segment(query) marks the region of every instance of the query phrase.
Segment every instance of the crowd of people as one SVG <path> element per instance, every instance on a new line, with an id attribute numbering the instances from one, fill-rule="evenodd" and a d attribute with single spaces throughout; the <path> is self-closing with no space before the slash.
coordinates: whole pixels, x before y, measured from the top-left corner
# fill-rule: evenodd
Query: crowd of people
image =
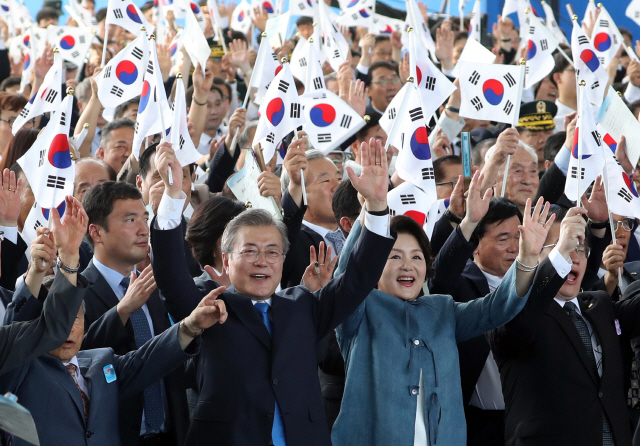
<path id="1" fill-rule="evenodd" d="M 96 20 L 95 41 L 81 67 L 65 61 L 61 90 L 73 95 L 69 152 L 74 166 L 73 193 L 52 209 L 37 202 L 27 152 L 48 152 L 39 136 L 54 120 L 54 112 L 28 118 L 18 130 L 14 125 L 40 91 L 59 51 L 47 43 L 33 61 L 29 46 L 16 56 L 11 39 L 21 39 L 20 27 L 0 14 L 0 318 L 0 394 L 11 393 L 32 415 L 41 445 L 299 445 L 496 446 L 639 445 L 640 389 L 640 245 L 638 193 L 622 211 L 609 206 L 607 178 L 599 175 L 577 203 L 564 195 L 572 157 L 578 157 L 579 91 L 569 45 L 554 53 L 555 66 L 545 78 L 523 91 L 517 126 L 462 116 L 460 87 L 447 97 L 427 124 L 439 214 L 424 208 L 401 212 L 389 205 L 394 190 L 409 181 L 397 167 L 399 151 L 383 127 L 387 109 L 411 77 L 410 54 L 401 29 L 375 34 L 365 27 L 338 27 L 349 46 L 347 58 L 335 71 L 327 60 L 322 66 L 325 85 L 365 121 L 332 151 L 313 146 L 310 127 L 290 128 L 271 159 L 263 159 L 255 134 L 268 111 L 260 106 L 251 76 L 268 77 L 257 55 L 271 11 L 259 6 L 251 12 L 252 29 L 244 34 L 230 26 L 236 5 L 202 1 L 190 7 L 206 18 L 202 29 L 212 51 L 205 67 L 190 59 L 185 41 L 177 59 L 173 43 L 180 24 L 170 7 L 159 20 L 157 1 L 138 6 L 148 22 L 167 21 L 166 37 L 156 42 L 158 66 L 167 98 L 176 104 L 184 82 L 189 134 L 200 160 L 182 165 L 178 148 L 161 131 L 136 146 L 137 116 L 149 104 L 146 91 L 111 110 L 100 102 L 98 81 L 105 66 L 137 36 L 108 20 L 108 8 L 96 10 L 93 0 L 76 4 Z M 420 2 L 419 9 L 433 39 L 438 69 L 458 87 L 472 80 L 457 77 L 455 68 L 469 38 L 469 20 L 433 15 Z M 640 62 L 621 49 L 605 70 L 636 120 L 640 111 Z M 481 42 L 496 55 L 496 64 L 516 65 L 528 51 L 510 18 L 500 16 Z M 276 204 L 277 212 L 239 199 L 229 180 L 255 163 L 259 168 L 256 191 Z M 272 49 L 279 61 L 314 36 L 315 17 L 300 16 L 293 38 Z M 82 26 L 73 14 L 63 25 L 60 0 L 45 0 L 31 27 Z M 640 175 L 626 149 L 628 134 L 612 148 L 631 191 L 640 185 Z M 23 432 L 0 431 L 0 445 L 27 445 Z M 598 10 L 582 24 L 590 38 Z M 309 86 L 293 72 L 298 95 Z M 633 44 L 631 32 L 621 28 L 625 48 Z M 212 4 L 223 25 L 211 20 Z M 404 21 L 401 12 L 388 9 L 389 15 Z M 46 221 L 32 220 L 37 210 Z"/>

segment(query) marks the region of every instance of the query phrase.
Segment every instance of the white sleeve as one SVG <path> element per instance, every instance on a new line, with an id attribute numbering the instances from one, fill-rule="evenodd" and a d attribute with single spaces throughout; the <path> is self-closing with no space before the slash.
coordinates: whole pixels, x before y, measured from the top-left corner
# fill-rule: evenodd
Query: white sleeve
<path id="1" fill-rule="evenodd" d="M 18 237 L 18 226 L 12 227 L 0 226 L 0 231 L 4 232 L 3 236 L 5 240 L 6 239 L 17 245 Z"/>
<path id="2" fill-rule="evenodd" d="M 635 86 L 629 82 L 626 89 L 624 93 L 624 97 L 626 101 L 630 104 L 635 101 L 639 99 L 640 99 L 640 87 Z"/>
<path id="3" fill-rule="evenodd" d="M 390 214 L 383 215 L 379 216 L 377 215 L 373 215 L 366 211 L 365 216 L 365 226 L 368 230 L 377 234 L 378 235 L 389 238 L 390 236 Z"/>
<path id="4" fill-rule="evenodd" d="M 571 270 L 572 263 L 566 259 L 563 258 L 555 246 L 549 255 L 549 259 L 551 263 L 560 277 L 564 278 L 568 275 Z"/>
<path id="5" fill-rule="evenodd" d="M 183 208 L 186 198 L 186 194 L 181 191 L 181 197 L 177 199 L 173 199 L 164 193 L 158 208 L 156 222 L 158 229 L 165 230 L 173 229 L 179 226 L 181 222 Z"/>
<path id="6" fill-rule="evenodd" d="M 368 75 L 369 69 L 369 67 L 366 67 L 359 63 L 358 64 L 356 67 L 356 71 L 358 71 L 364 75 Z"/>

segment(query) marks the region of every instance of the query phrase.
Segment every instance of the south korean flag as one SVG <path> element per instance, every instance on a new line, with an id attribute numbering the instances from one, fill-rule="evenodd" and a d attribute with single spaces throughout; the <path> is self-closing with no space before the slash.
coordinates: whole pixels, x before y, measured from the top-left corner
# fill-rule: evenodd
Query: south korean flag
<path id="1" fill-rule="evenodd" d="M 436 48 L 428 26 L 423 17 L 421 12 L 416 3 L 415 0 L 407 0 L 407 14 L 405 24 L 405 31 L 402 38 L 403 46 L 408 47 L 408 29 L 411 28 L 419 33 L 421 44 L 428 50 L 433 61 L 437 62 L 436 53 Z"/>
<path id="2" fill-rule="evenodd" d="M 345 102 L 333 93 L 323 89 L 321 97 L 310 95 L 304 95 L 300 98 L 306 123 L 304 129 L 307 133 L 313 147 L 327 154 L 333 150 L 339 148 L 341 144 L 366 125 L 362 117 Z"/>
<path id="3" fill-rule="evenodd" d="M 144 15 L 136 5 L 130 0 L 109 0 L 105 23 L 107 26 L 111 24 L 120 26 L 138 37 L 141 33 L 141 27 L 144 26 L 147 33 L 152 34 L 155 28 L 152 24 L 150 24 Z"/>
<path id="4" fill-rule="evenodd" d="M 62 79 L 62 58 L 58 55 L 54 55 L 54 63 L 47 73 L 40 88 L 35 92 L 17 117 L 12 127 L 12 131 L 14 135 L 19 131 L 26 122 L 35 118 L 43 114 L 43 113 L 56 111 L 60 107 L 62 92 L 61 93 Z"/>
<path id="5" fill-rule="evenodd" d="M 183 167 L 195 162 L 202 156 L 196 149 L 189 133 L 187 118 L 186 98 L 184 87 L 184 83 L 179 78 L 176 84 L 175 98 L 173 106 L 173 114 L 171 124 L 171 129 L 166 140 L 171 143 L 178 160 Z"/>
<path id="6" fill-rule="evenodd" d="M 353 26 L 360 26 L 368 28 L 372 27 L 375 4 L 375 0 L 350 0 L 348 3 L 346 8 L 342 9 L 336 23 L 340 25 L 352 27 Z"/>
<path id="7" fill-rule="evenodd" d="M 615 214 L 631 218 L 640 218 L 640 199 L 636 188 L 632 179 L 626 174 L 615 156 L 615 151 L 617 147 L 617 141 L 608 133 L 598 125 L 598 130 L 602 136 L 603 149 L 606 166 L 606 174 L 605 179 L 609 184 L 605 183 L 607 194 L 607 203 L 610 211 Z"/>
<path id="8" fill-rule="evenodd" d="M 547 27 L 561 44 L 570 45 L 566 37 L 556 21 L 554 12 L 552 6 L 545 1 L 542 5 L 545 15 L 545 24 Z"/>
<path id="9" fill-rule="evenodd" d="M 289 11 L 292 16 L 298 15 L 311 17 L 318 18 L 318 11 L 317 0 L 289 0 Z"/>
<path id="10" fill-rule="evenodd" d="M 69 142 L 68 137 L 72 112 L 73 96 L 67 95 L 60 106 L 53 113 L 48 123 L 29 150 L 17 161 L 26 176 L 37 203 L 46 208 L 58 207 L 63 201 L 66 195 L 72 195 L 74 190 L 75 164 L 71 159 Z"/>
<path id="11" fill-rule="evenodd" d="M 404 21 L 384 16 L 377 13 L 373 15 L 372 24 L 370 29 L 372 34 L 381 34 L 391 36 L 394 32 L 398 31 L 400 32 L 404 30 Z"/>
<path id="12" fill-rule="evenodd" d="M 474 119 L 492 121 L 517 125 L 519 117 L 519 111 L 521 102 L 524 67 L 520 65 L 514 66 L 472 63 L 460 61 L 460 81 L 461 99 L 460 116 Z"/>
<path id="13" fill-rule="evenodd" d="M 308 65 L 306 68 L 306 74 L 304 82 L 305 86 L 304 96 L 314 97 L 323 96 L 326 91 L 326 86 L 324 80 L 324 76 L 319 54 L 317 52 L 313 43 L 307 42 L 306 48 L 308 49 L 307 55 Z"/>
<path id="14" fill-rule="evenodd" d="M 475 0 L 473 9 L 471 13 L 470 28 L 468 34 L 468 39 L 473 39 L 478 42 L 481 42 L 481 0 Z"/>
<path id="15" fill-rule="evenodd" d="M 59 27 L 50 26 L 48 29 L 48 41 L 53 47 L 57 47 L 61 56 L 64 60 L 72 63 L 78 67 L 82 66 L 93 41 L 93 34 L 84 31 L 80 28 L 67 26 Z"/>
<path id="16" fill-rule="evenodd" d="M 260 46 L 257 55 L 253 73 L 250 80 L 249 87 L 250 93 L 254 89 L 256 89 L 253 102 L 259 105 L 262 104 L 263 99 L 272 81 L 282 69 L 282 67 L 267 38 L 261 40 Z"/>
<path id="17" fill-rule="evenodd" d="M 37 227 L 49 227 L 49 218 L 51 214 L 51 209 L 42 207 L 35 201 L 29 213 L 26 217 L 21 235 L 22 238 L 28 246 L 37 236 Z M 62 218 L 66 209 L 66 202 L 63 200 L 61 204 L 57 208 L 60 218 Z"/>
<path id="18" fill-rule="evenodd" d="M 349 53 L 349 45 L 342 34 L 339 31 L 329 16 L 329 7 L 323 2 L 319 2 L 320 18 L 320 22 L 322 37 L 322 49 L 331 67 L 334 71 L 338 72 L 341 64 L 347 60 Z"/>
<path id="19" fill-rule="evenodd" d="M 571 40 L 571 44 L 573 59 L 575 65 L 576 77 L 577 81 L 585 80 L 586 84 L 587 96 L 591 105 L 598 106 L 602 104 L 606 91 L 606 86 L 608 82 L 608 75 L 605 68 L 597 57 L 593 46 L 576 20 L 574 20 Z"/>
<path id="20" fill-rule="evenodd" d="M 206 19 L 204 13 L 200 7 L 198 3 L 192 0 L 186 0 L 185 3 L 193 13 L 202 31 L 204 31 L 206 26 Z"/>
<path id="21" fill-rule="evenodd" d="M 110 61 L 98 75 L 96 82 L 98 86 L 98 96 L 101 103 L 105 108 L 114 108 L 124 102 L 141 94 L 142 90 L 144 74 L 148 66 L 149 54 L 149 48 L 146 33 L 143 33 L 130 43 L 113 58 Z"/>
<path id="22" fill-rule="evenodd" d="M 244 34 L 248 33 L 251 29 L 252 23 L 251 15 L 253 14 L 250 4 L 245 0 L 241 0 L 233 11 L 232 16 L 230 22 L 230 27 L 232 30 L 241 32 Z"/>
<path id="23" fill-rule="evenodd" d="M 409 182 L 404 182 L 389 192 L 387 198 L 389 212 L 392 217 L 398 215 L 405 215 L 411 217 L 421 226 L 425 225 L 427 218 L 427 214 L 432 202 L 426 194 L 421 189 Z"/>
<path id="24" fill-rule="evenodd" d="M 526 20 L 529 27 L 526 57 L 525 80 L 525 88 L 530 88 L 543 79 L 553 70 L 555 63 L 553 52 L 557 49 L 559 42 L 555 37 L 541 22 L 531 11 L 526 13 Z"/>
<path id="25" fill-rule="evenodd" d="M 620 32 L 610 15 L 604 6 L 600 6 L 600 13 L 596 20 L 591 37 L 591 41 L 597 56 L 602 66 L 607 67 L 616 56 L 621 45 L 624 45 L 624 41 Z"/>
<path id="26" fill-rule="evenodd" d="M 79 3 L 75 1 L 70 1 L 68 5 L 65 5 L 65 9 L 70 15 L 78 24 L 78 26 L 86 31 L 98 33 L 99 31 L 99 25 L 97 20 L 94 16 L 89 10 L 85 8 Z"/>

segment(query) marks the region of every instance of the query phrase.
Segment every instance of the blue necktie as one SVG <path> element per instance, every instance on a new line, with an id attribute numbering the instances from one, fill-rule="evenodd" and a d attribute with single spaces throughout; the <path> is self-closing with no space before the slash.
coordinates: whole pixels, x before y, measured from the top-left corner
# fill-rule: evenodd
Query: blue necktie
<path id="1" fill-rule="evenodd" d="M 276 400 L 274 415 L 274 420 L 272 430 L 272 441 L 274 446 L 285 446 L 286 444 L 282 415 L 278 404 Z M 258 302 L 253 305 L 260 312 L 263 321 L 270 335 L 272 334 L 272 329 L 271 322 L 268 316 L 269 304 L 264 302 Z"/>
<path id="2" fill-rule="evenodd" d="M 148 433 L 159 433 L 164 420 L 164 405 L 162 395 L 160 382 L 155 382 L 144 389 L 144 413 Z M 145 314 L 141 308 L 130 316 L 130 320 L 133 326 L 136 345 L 139 348 L 152 338 L 148 321 Z M 126 292 L 130 281 L 129 277 L 124 277 L 120 283 Z"/>

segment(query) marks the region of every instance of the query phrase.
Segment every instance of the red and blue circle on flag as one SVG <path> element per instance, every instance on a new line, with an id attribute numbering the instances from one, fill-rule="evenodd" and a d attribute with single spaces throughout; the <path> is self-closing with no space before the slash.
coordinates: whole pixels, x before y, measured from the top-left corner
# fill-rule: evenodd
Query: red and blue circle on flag
<path id="1" fill-rule="evenodd" d="M 579 128 L 576 128 L 574 136 L 573 145 L 571 153 L 573 158 L 576 159 L 578 158 L 578 150 L 579 132 Z M 587 159 L 591 156 L 590 154 L 586 155 L 582 154 L 582 159 Z"/>
<path id="2" fill-rule="evenodd" d="M 600 32 L 595 36 L 593 40 L 593 44 L 596 50 L 600 52 L 606 51 L 610 49 L 612 44 L 612 41 L 608 33 L 604 32 Z"/>
<path id="3" fill-rule="evenodd" d="M 71 159 L 67 135 L 63 134 L 57 134 L 53 139 L 48 152 L 48 159 L 51 165 L 60 169 L 64 169 L 71 166 Z"/>
<path id="4" fill-rule="evenodd" d="M 393 28 L 389 25 L 387 25 L 385 29 L 380 32 L 383 34 L 392 34 L 393 32 Z"/>
<path id="5" fill-rule="evenodd" d="M 266 116 L 270 123 L 274 126 L 278 126 L 282 120 L 284 116 L 284 104 L 281 98 L 274 98 L 267 104 L 266 111 Z"/>
<path id="6" fill-rule="evenodd" d="M 237 17 L 238 22 L 242 22 L 245 18 L 245 13 L 244 11 L 240 11 L 238 15 L 238 19 Z"/>
<path id="7" fill-rule="evenodd" d="M 269 14 L 271 14 L 275 11 L 273 6 L 270 2 L 266 1 L 262 4 L 264 10 Z"/>
<path id="8" fill-rule="evenodd" d="M 199 14 L 201 11 L 197 3 L 191 2 L 190 5 L 190 7 L 193 13 L 195 14 Z"/>
<path id="9" fill-rule="evenodd" d="M 129 18 L 130 19 L 135 22 L 142 25 L 142 21 L 134 5 L 133 4 L 129 4 L 126 9 L 126 13 Z"/>
<path id="10" fill-rule="evenodd" d="M 409 217 L 413 219 L 415 221 L 421 226 L 423 226 L 426 220 L 426 214 L 422 212 L 415 210 L 409 210 L 404 213 L 404 215 Z"/>
<path id="11" fill-rule="evenodd" d="M 116 76 L 123 84 L 127 85 L 131 85 L 137 80 L 138 76 L 138 71 L 136 66 L 133 62 L 126 60 L 122 60 L 116 67 Z"/>
<path id="12" fill-rule="evenodd" d="M 605 144 L 609 147 L 614 154 L 617 148 L 617 143 L 610 134 L 607 133 L 604 137 L 603 140 Z"/>
<path id="13" fill-rule="evenodd" d="M 57 210 L 60 218 L 62 218 L 63 217 L 66 209 L 66 201 L 64 201 L 56 208 Z M 43 215 L 46 220 L 49 220 L 50 213 L 50 209 L 45 208 L 41 208 L 42 212 Z"/>
<path id="14" fill-rule="evenodd" d="M 326 127 L 332 124 L 335 120 L 336 116 L 336 112 L 334 108 L 330 104 L 323 103 L 314 106 L 310 111 L 310 118 L 312 123 L 317 127 Z"/>
<path id="15" fill-rule="evenodd" d="M 495 106 L 501 103 L 504 95 L 504 88 L 503 84 L 499 81 L 494 79 L 490 79 L 485 81 L 483 85 L 483 94 L 488 103 Z"/>
<path id="16" fill-rule="evenodd" d="M 75 45 L 75 41 L 74 37 L 70 35 L 65 35 L 60 41 L 60 47 L 65 50 L 71 50 Z"/>
<path id="17" fill-rule="evenodd" d="M 149 82 L 145 80 L 143 83 L 141 96 L 140 97 L 139 105 L 138 114 L 143 113 L 147 106 L 150 98 L 150 86 Z"/>
<path id="18" fill-rule="evenodd" d="M 622 172 L 623 178 L 626 185 L 629 190 L 633 195 L 635 198 L 639 197 L 639 195 L 635 187 L 633 182 L 625 172 Z"/>
<path id="19" fill-rule="evenodd" d="M 26 54 L 24 60 L 23 70 L 26 70 L 30 65 L 30 55 L 28 54 Z"/>
<path id="20" fill-rule="evenodd" d="M 366 18 L 370 17 L 370 15 L 364 7 L 363 9 L 359 10 L 359 14 L 364 18 Z"/>
<path id="21" fill-rule="evenodd" d="M 351 7 L 355 6 L 358 2 L 360 0 L 351 0 L 348 4 L 347 6 L 348 8 Z"/>
<path id="22" fill-rule="evenodd" d="M 600 64 L 598 59 L 593 51 L 589 49 L 585 49 L 580 53 L 580 58 L 593 73 L 599 68 Z"/>
<path id="23" fill-rule="evenodd" d="M 170 47 L 170 57 L 172 57 L 176 54 L 178 46 L 177 42 L 174 42 Z"/>
<path id="24" fill-rule="evenodd" d="M 535 43 L 531 40 L 529 40 L 527 46 L 527 52 L 526 57 L 527 55 L 527 60 L 531 60 L 535 55 L 537 51 L 537 49 Z"/>
<path id="25" fill-rule="evenodd" d="M 416 66 L 417 84 L 419 86 L 421 85 L 422 75 L 420 68 L 417 66 Z"/>
<path id="26" fill-rule="evenodd" d="M 410 141 L 410 147 L 413 154 L 417 159 L 422 160 L 427 160 L 431 159 L 431 153 L 429 143 L 429 137 L 427 129 L 424 125 L 416 129 L 412 135 Z"/>

